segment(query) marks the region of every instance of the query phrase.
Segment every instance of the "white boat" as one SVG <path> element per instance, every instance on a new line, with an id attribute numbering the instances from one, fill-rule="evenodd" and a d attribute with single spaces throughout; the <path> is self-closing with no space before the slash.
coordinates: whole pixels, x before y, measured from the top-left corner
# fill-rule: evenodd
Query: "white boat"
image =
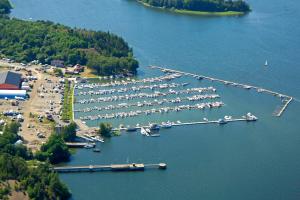
<path id="1" fill-rule="evenodd" d="M 246 118 L 247 121 L 256 121 L 257 119 L 257 117 L 250 113 L 247 113 L 245 118 Z"/>
<path id="2" fill-rule="evenodd" d="M 163 122 L 162 121 L 161 127 L 164 128 L 171 128 L 172 127 L 172 123 L 168 122 L 167 123 Z"/>
<path id="3" fill-rule="evenodd" d="M 144 127 L 141 127 L 141 131 L 140 131 L 142 135 L 145 135 L 143 136 L 148 135 L 148 133 Z"/>
<path id="4" fill-rule="evenodd" d="M 219 119 L 218 122 L 220 124 L 226 124 L 227 122 L 227 121 L 223 119 Z"/>
<path id="5" fill-rule="evenodd" d="M 268 61 L 266 59 L 264 66 L 268 66 Z"/>
<path id="6" fill-rule="evenodd" d="M 160 134 L 151 134 L 148 136 L 153 137 L 160 137 Z"/>
<path id="7" fill-rule="evenodd" d="M 94 145 L 90 144 L 86 144 L 84 147 L 84 148 L 89 149 L 94 147 Z"/>
<path id="8" fill-rule="evenodd" d="M 145 135 L 148 136 L 150 136 L 151 130 L 148 128 L 145 129 L 146 133 Z"/>

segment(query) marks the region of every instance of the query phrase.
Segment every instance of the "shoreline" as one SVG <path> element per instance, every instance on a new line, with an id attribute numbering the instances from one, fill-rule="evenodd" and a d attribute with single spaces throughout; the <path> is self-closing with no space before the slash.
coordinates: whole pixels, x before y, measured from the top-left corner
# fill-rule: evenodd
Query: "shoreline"
<path id="1" fill-rule="evenodd" d="M 168 12 L 180 14 L 187 15 L 204 16 L 240 16 L 247 14 L 246 12 L 229 11 L 221 12 L 213 12 L 201 11 L 185 10 L 170 8 L 172 9 L 161 7 L 156 7 L 144 2 L 137 0 L 137 2 L 145 6 L 146 7 L 156 9 L 163 11 L 167 11 Z"/>

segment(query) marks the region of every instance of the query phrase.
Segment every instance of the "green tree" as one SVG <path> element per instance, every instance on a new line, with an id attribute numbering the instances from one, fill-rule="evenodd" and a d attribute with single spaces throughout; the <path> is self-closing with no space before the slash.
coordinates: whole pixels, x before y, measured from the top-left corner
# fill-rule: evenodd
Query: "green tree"
<path id="1" fill-rule="evenodd" d="M 12 9 L 12 5 L 10 4 L 9 0 L 0 0 L 0 18 L 2 14 L 9 14 L 11 9 Z"/>
<path id="2" fill-rule="evenodd" d="M 64 140 L 65 141 L 74 141 L 74 140 L 76 137 L 76 130 L 77 126 L 75 122 L 71 122 L 70 124 L 62 128 L 62 132 L 61 133 Z"/>
<path id="3" fill-rule="evenodd" d="M 99 129 L 98 133 L 105 137 L 111 137 L 112 129 L 112 125 L 108 123 L 100 123 Z"/>
<path id="4" fill-rule="evenodd" d="M 69 150 L 62 137 L 63 136 L 61 136 L 57 134 L 52 134 L 49 138 L 47 142 L 41 146 L 41 151 L 36 154 L 37 159 L 44 161 L 47 159 L 52 164 L 56 164 L 62 162 L 69 161 L 70 155 L 70 154 Z"/>

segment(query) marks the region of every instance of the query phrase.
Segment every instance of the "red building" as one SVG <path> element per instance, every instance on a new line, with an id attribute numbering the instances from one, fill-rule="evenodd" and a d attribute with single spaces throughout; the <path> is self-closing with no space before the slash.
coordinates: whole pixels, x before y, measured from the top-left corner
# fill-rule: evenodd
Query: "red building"
<path id="1" fill-rule="evenodd" d="M 0 73 L 0 90 L 18 90 L 20 89 L 21 79 L 21 74 L 16 73 L 8 71 Z"/>

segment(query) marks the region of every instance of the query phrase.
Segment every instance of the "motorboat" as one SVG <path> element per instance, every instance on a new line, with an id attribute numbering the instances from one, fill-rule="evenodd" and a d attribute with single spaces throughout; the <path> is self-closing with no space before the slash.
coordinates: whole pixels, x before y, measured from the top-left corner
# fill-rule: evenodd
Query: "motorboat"
<path id="1" fill-rule="evenodd" d="M 83 148 L 90 149 L 94 147 L 94 145 L 92 144 L 87 144 L 83 146 L 85 147 Z"/>
<path id="2" fill-rule="evenodd" d="M 102 151 L 98 148 L 96 148 L 92 150 L 94 151 L 92 152 L 100 153 Z"/>
<path id="3" fill-rule="evenodd" d="M 127 127 L 126 130 L 128 132 L 133 132 L 137 131 L 137 128 L 135 127 Z"/>
<path id="4" fill-rule="evenodd" d="M 170 122 L 165 122 L 167 123 L 163 122 L 162 121 L 161 128 L 171 128 L 172 127 L 172 123 Z"/>
<path id="5" fill-rule="evenodd" d="M 149 125 L 149 129 L 152 130 L 159 130 L 160 128 L 160 126 L 158 124 L 154 123 L 150 123 Z"/>
<path id="6" fill-rule="evenodd" d="M 219 119 L 218 122 L 220 124 L 226 124 L 227 122 L 227 121 L 223 119 Z"/>
<path id="7" fill-rule="evenodd" d="M 257 117 L 250 113 L 247 113 L 246 116 L 246 120 L 249 121 L 256 121 L 257 119 Z"/>

